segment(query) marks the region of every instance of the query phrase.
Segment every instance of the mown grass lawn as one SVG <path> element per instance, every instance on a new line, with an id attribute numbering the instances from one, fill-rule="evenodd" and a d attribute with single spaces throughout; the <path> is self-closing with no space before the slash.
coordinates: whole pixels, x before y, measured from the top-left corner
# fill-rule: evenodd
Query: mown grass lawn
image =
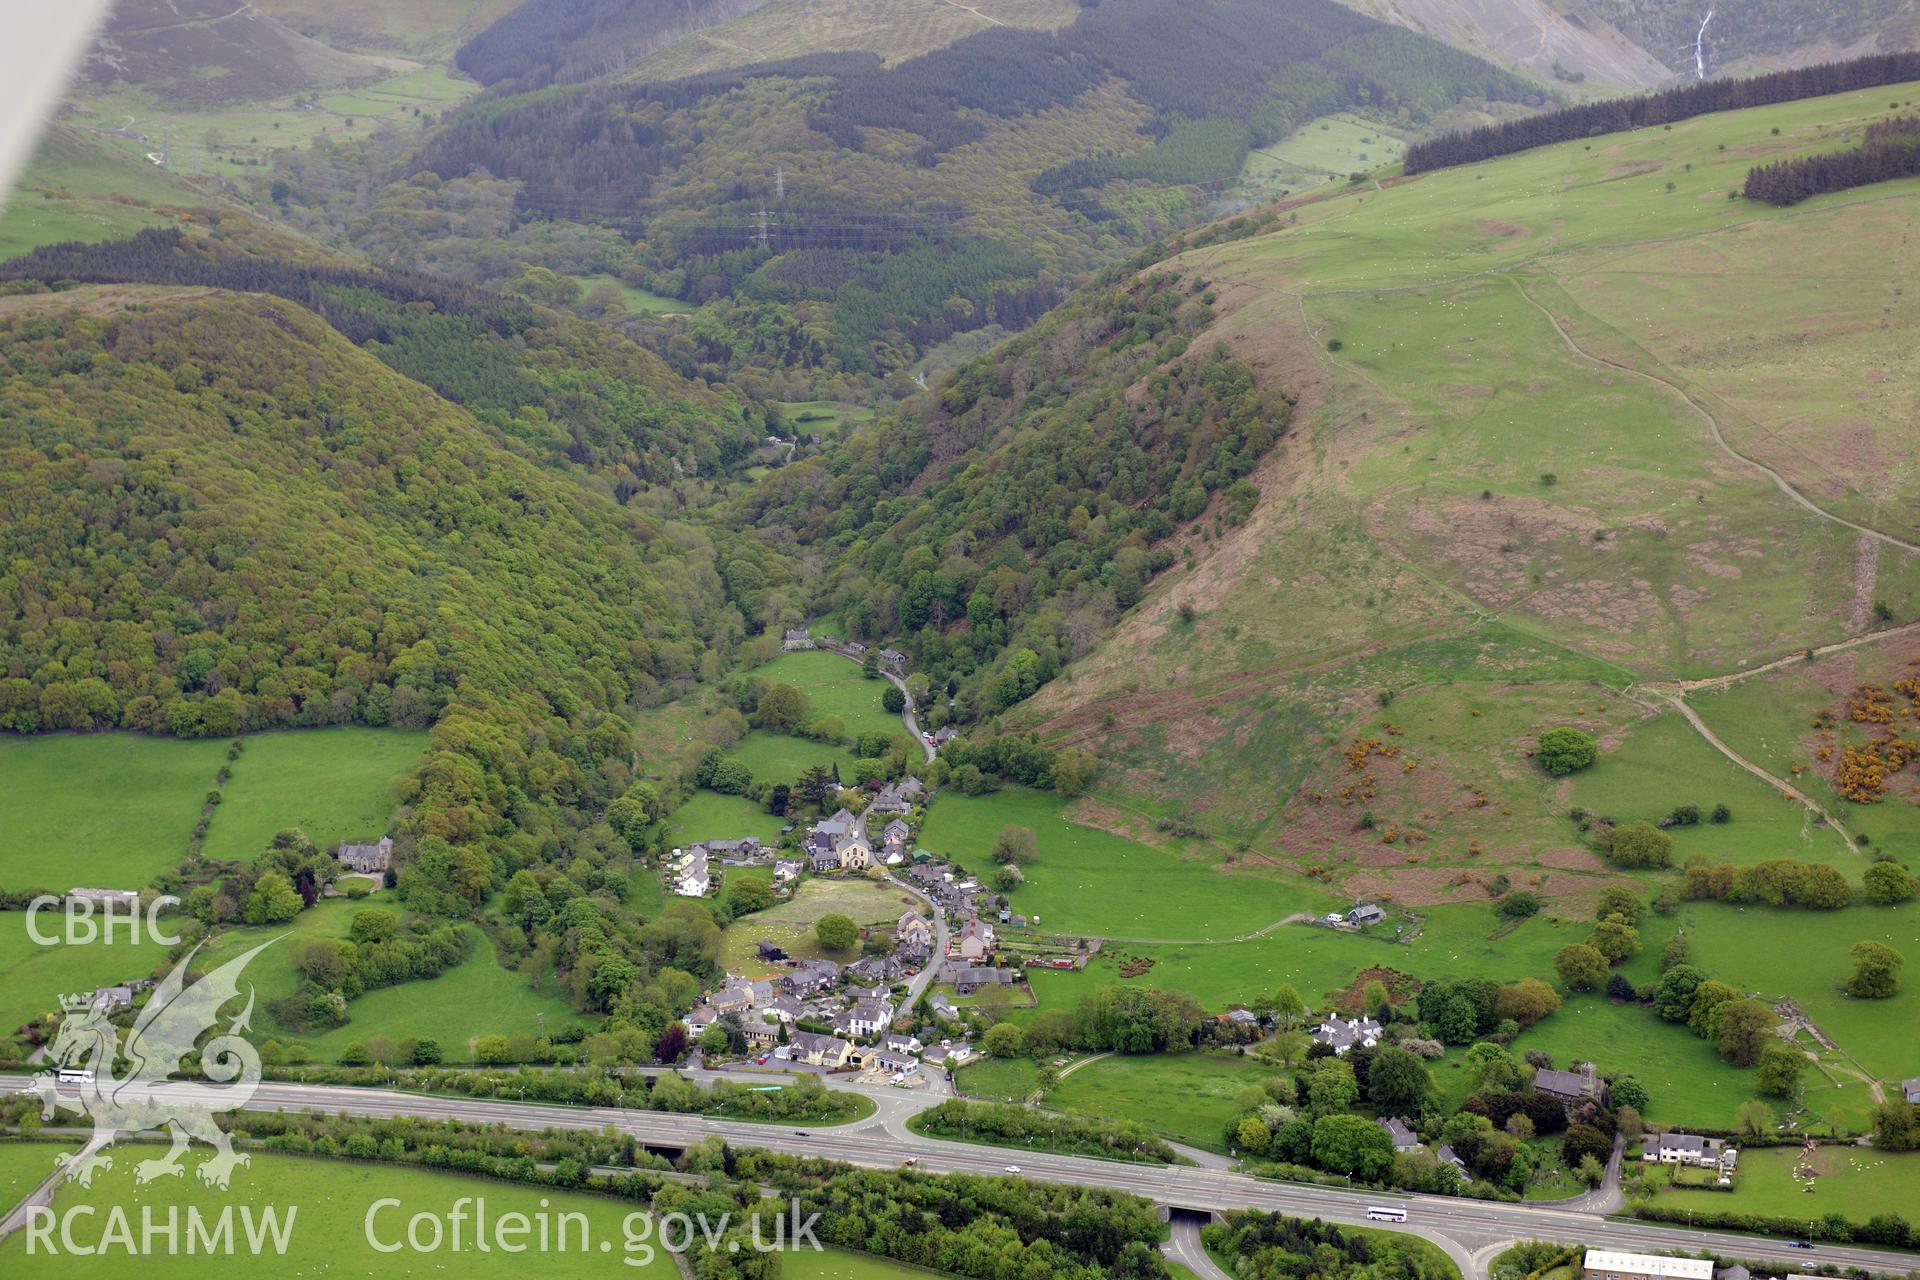
<path id="1" fill-rule="evenodd" d="M 1283 1071 L 1252 1059 L 1196 1053 L 1144 1055 L 1112 1055 L 1076 1068 L 1045 1096 L 1045 1106 L 1140 1123 L 1166 1138 L 1212 1151 L 1225 1152 L 1224 1127 L 1233 1114 L 1232 1100 L 1243 1090 Z"/>
<path id="2" fill-rule="evenodd" d="M 280 731 L 247 736 L 241 756 L 230 765 L 230 776 L 208 830 L 204 848 L 207 856 L 248 860 L 262 853 L 279 830 L 299 827 L 322 849 L 341 841 L 372 843 L 385 834 L 395 802 L 394 785 L 426 749 L 425 731 L 341 727 L 324 729 Z"/>
<path id="3" fill-rule="evenodd" d="M 825 650 L 788 652 L 748 674 L 795 687 L 808 696 L 810 719 L 832 714 L 842 718 L 849 739 L 871 732 L 907 736 L 900 715 L 885 711 L 881 702 L 883 691 L 892 686 L 882 678 L 865 679 L 860 665 Z"/>
<path id="4" fill-rule="evenodd" d="M 1808 1218 L 1837 1213 L 1859 1222 L 1881 1213 L 1894 1213 L 1911 1218 L 1920 1201 L 1920 1154 L 1880 1152 L 1850 1145 L 1820 1146 L 1810 1162 L 1817 1175 L 1809 1183 L 1793 1176 L 1802 1154 L 1799 1147 L 1754 1148 L 1741 1151 L 1735 1189 L 1730 1193 L 1662 1185 L 1658 1198 L 1673 1205 L 1707 1211 L 1726 1211 Z"/>
<path id="5" fill-rule="evenodd" d="M 1007 787 L 991 795 L 965 796 L 946 791 L 930 806 L 920 845 L 980 876 L 993 873 L 992 847 L 999 832 L 1006 825 L 1028 826 L 1036 835 L 1039 855 L 1025 868 L 1026 882 L 1008 895 L 1015 910 L 1036 918 L 1044 931 L 1171 939 L 1223 938 L 1254 931 L 1319 902 L 1311 891 L 1254 873 L 1226 871 L 1204 848 L 1185 854 L 1161 850 L 1067 820 L 1063 797 L 1019 787 Z"/>
<path id="6" fill-rule="evenodd" d="M 0 1273 L 11 1277 L 123 1277 L 135 1270 L 146 1280 L 216 1280 L 223 1277 L 346 1275 L 373 1277 L 417 1277 L 457 1270 L 462 1276 L 559 1277 L 637 1276 L 647 1280 L 674 1280 L 678 1273 L 671 1257 L 657 1247 L 651 1260 L 627 1248 L 623 1224 L 635 1210 L 631 1202 L 416 1169 L 253 1151 L 226 1191 L 206 1188 L 192 1170 L 207 1154 L 198 1145 L 183 1161 L 187 1174 L 136 1185 L 135 1164 L 160 1153 L 161 1147 L 119 1147 L 112 1169 L 97 1174 L 90 1189 L 66 1183 L 55 1200 L 56 1215 L 81 1204 L 94 1207 L 94 1216 L 76 1218 L 81 1243 L 99 1243 L 109 1206 L 122 1206 L 139 1237 L 142 1210 L 150 1208 L 155 1221 L 165 1224 L 170 1209 L 178 1208 L 183 1242 L 190 1205 L 210 1224 L 225 1208 L 234 1209 L 234 1234 L 244 1242 L 240 1212 L 274 1210 L 291 1226 L 286 1254 L 255 1257 L 240 1243 L 232 1255 L 168 1250 L 162 1237 L 156 1248 L 136 1256 L 118 1248 L 84 1257 L 42 1246 L 30 1252 L 25 1231 L 0 1242 Z M 559 1240 L 559 1213 L 584 1215 L 587 1244 L 580 1244 L 581 1226 L 569 1219 L 567 1250 L 538 1248 L 538 1231 L 521 1238 L 532 1246 L 519 1254 L 473 1247 L 473 1205 L 469 1203 L 464 1250 L 455 1253 L 448 1235 L 440 1251 L 379 1252 L 369 1238 L 368 1217 L 377 1200 L 398 1199 L 372 1218 L 372 1236 L 382 1244 L 405 1243 L 408 1219 L 419 1212 L 445 1219 L 459 1200 L 484 1198 L 489 1221 L 514 1212 L 552 1225 L 551 1240 Z"/>
<path id="7" fill-rule="evenodd" d="M 60 734 L 0 739 L 0 884 L 14 890 L 40 886 L 59 893 L 76 886 L 137 888 L 183 859 L 204 800 L 227 756 L 227 741 L 189 741 L 115 733 L 86 735 Z"/>
<path id="8" fill-rule="evenodd" d="M 687 313 L 695 309 L 695 304 L 678 299 L 653 293 L 643 288 L 628 284 L 617 276 L 603 273 L 574 276 L 585 292 L 603 284 L 612 285 L 618 292 L 623 304 L 628 311 L 641 314 L 662 314 Z"/>
<path id="9" fill-rule="evenodd" d="M 984 1058 L 962 1067 L 955 1074 L 956 1087 L 966 1097 L 987 1101 L 1022 1102 L 1037 1088 L 1040 1064 L 1030 1058 Z"/>

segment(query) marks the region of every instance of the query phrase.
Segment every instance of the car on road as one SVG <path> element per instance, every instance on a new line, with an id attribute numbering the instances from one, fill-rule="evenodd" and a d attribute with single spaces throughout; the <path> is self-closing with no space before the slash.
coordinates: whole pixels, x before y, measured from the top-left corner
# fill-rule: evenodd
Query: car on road
<path id="1" fill-rule="evenodd" d="M 917 1158 L 913 1157 L 906 1157 L 903 1161 L 903 1167 L 914 1167 L 917 1163 Z"/>
<path id="2" fill-rule="evenodd" d="M 1810 1250 L 1814 1247 L 1812 1243 L 1805 1240 L 1791 1239 L 1786 1242 L 1789 1247 Z"/>
<path id="3" fill-rule="evenodd" d="M 807 1138 L 811 1136 L 807 1131 L 801 1130 L 796 1130 L 792 1132 L 794 1136 L 802 1138 Z"/>
<path id="4" fill-rule="evenodd" d="M 1010 1164 L 1005 1167 L 1005 1172 L 1012 1174 L 1017 1174 L 1021 1172 L 1019 1165 Z"/>
<path id="5" fill-rule="evenodd" d="M 754 1059 L 756 1065 L 765 1065 L 768 1061 L 768 1055 L 763 1054 Z"/>

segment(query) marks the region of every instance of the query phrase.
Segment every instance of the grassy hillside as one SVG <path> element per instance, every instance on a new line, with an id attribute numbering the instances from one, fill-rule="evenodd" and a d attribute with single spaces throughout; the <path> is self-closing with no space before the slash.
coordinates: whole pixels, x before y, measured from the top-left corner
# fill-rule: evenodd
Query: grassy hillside
<path id="1" fill-rule="evenodd" d="M 64 241 L 97 241 L 125 237 L 144 227 L 175 223 L 206 202 L 203 194 L 167 170 L 151 163 L 131 148 L 64 126 L 51 128 L 0 212 L 0 261 L 39 246 Z"/>

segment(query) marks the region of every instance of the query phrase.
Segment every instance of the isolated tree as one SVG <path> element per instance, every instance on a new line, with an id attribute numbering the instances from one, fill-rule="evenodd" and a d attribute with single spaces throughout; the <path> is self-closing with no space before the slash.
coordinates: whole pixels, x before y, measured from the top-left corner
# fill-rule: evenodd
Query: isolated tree
<path id="1" fill-rule="evenodd" d="M 1523 1028 L 1529 1027 L 1559 1010 L 1562 1004 L 1559 994 L 1548 984 L 1538 978 L 1526 978 L 1516 983 L 1501 987 L 1496 995 L 1495 1010 L 1499 1017 L 1512 1019 Z"/>
<path id="2" fill-rule="evenodd" d="M 1866 940 L 1853 945 L 1849 954 L 1854 967 L 1853 974 L 1847 985 L 1847 992 L 1857 998 L 1879 999 L 1891 997 L 1899 991 L 1899 971 L 1904 962 L 1903 957 L 1889 946 L 1876 941 Z"/>
<path id="3" fill-rule="evenodd" d="M 1701 982 L 1696 989 L 1690 1006 L 1687 1021 L 1690 1031 L 1704 1039 L 1716 1038 L 1718 1034 L 1718 1018 L 1720 1007 L 1741 998 L 1740 992 L 1730 985 L 1715 979 L 1708 979 Z"/>
<path id="4" fill-rule="evenodd" d="M 893 714 L 899 714 L 904 710 L 906 703 L 906 694 L 898 687 L 889 683 L 882 693 L 881 698 L 882 707 L 887 712 Z"/>
<path id="5" fill-rule="evenodd" d="M 1653 1007 L 1657 1015 L 1666 1021 L 1683 1023 L 1688 1020 L 1696 990 L 1707 977 L 1702 971 L 1690 965 L 1677 964 L 1666 969 L 1653 996 Z"/>
<path id="6" fill-rule="evenodd" d="M 761 695 L 753 717 L 754 724 L 774 733 L 790 734 L 808 719 L 809 700 L 801 690 L 789 684 L 776 683 L 769 686 Z"/>
<path id="7" fill-rule="evenodd" d="M 1291 984 L 1282 984 L 1271 996 L 1271 1007 L 1274 1018 L 1283 1027 L 1290 1027 L 1304 1015 L 1305 1005 L 1297 989 Z"/>
<path id="8" fill-rule="evenodd" d="M 1636 926 L 1646 915 L 1647 907 L 1630 886 L 1619 884 L 1613 884 L 1604 889 L 1597 905 L 1594 917 L 1596 921 L 1604 921 L 1608 916 L 1618 915 Z"/>
<path id="9" fill-rule="evenodd" d="M 287 878 L 277 872 L 265 872 L 258 878 L 245 908 L 245 918 L 248 924 L 259 925 L 286 923 L 294 919 L 304 907 L 303 900 Z"/>
<path id="10" fill-rule="evenodd" d="M 727 902 L 736 915 L 746 914 L 766 909 L 774 904 L 775 896 L 769 882 L 758 877 L 742 875 L 735 875 L 729 879 L 726 892 Z"/>
<path id="11" fill-rule="evenodd" d="M 1624 916 L 1611 915 L 1597 923 L 1587 939 L 1587 945 L 1599 952 L 1611 963 L 1617 963 L 1638 952 L 1641 948 L 1639 932 Z"/>
<path id="12" fill-rule="evenodd" d="M 1763 1050 L 1772 1039 L 1779 1018 L 1768 1005 L 1757 999 L 1743 998 L 1724 1003 L 1718 1010 L 1714 1026 L 1722 1059 L 1738 1067 L 1753 1066 L 1759 1061 Z"/>
<path id="13" fill-rule="evenodd" d="M 1742 1104 L 1735 1112 L 1736 1128 L 1749 1138 L 1759 1138 L 1772 1130 L 1776 1123 L 1776 1116 L 1769 1105 L 1757 1099 L 1752 1099 Z"/>
<path id="14" fill-rule="evenodd" d="M 1672 865 L 1673 839 L 1648 822 L 1640 821 L 1616 829 L 1612 835 L 1610 857 L 1615 864 L 1627 868 L 1659 868 Z"/>
<path id="15" fill-rule="evenodd" d="M 1271 1133 L 1267 1126 L 1257 1114 L 1248 1114 L 1240 1120 L 1235 1130 L 1235 1142 L 1240 1150 L 1256 1155 L 1263 1154 L 1269 1149 L 1271 1142 Z"/>
<path id="16" fill-rule="evenodd" d="M 1758 1062 L 1756 1076 L 1756 1088 L 1762 1094 L 1782 1098 L 1792 1098 L 1798 1093 L 1802 1074 L 1807 1060 L 1801 1052 L 1783 1043 L 1776 1042 L 1763 1047 Z"/>
<path id="17" fill-rule="evenodd" d="M 849 917 L 840 913 L 827 913 L 820 917 L 815 923 L 815 935 L 820 945 L 826 950 L 840 952 L 851 949 L 858 941 L 859 932 L 857 924 Z"/>
<path id="18" fill-rule="evenodd" d="M 1636 1078 L 1630 1075 L 1617 1077 L 1609 1086 L 1609 1096 L 1616 1107 L 1630 1108 L 1643 1115 L 1650 1101 L 1649 1095 L 1644 1085 Z"/>
<path id="19" fill-rule="evenodd" d="M 1037 852 L 1037 840 L 1033 831 L 1025 826 L 1009 824 L 1001 828 L 996 838 L 993 852 L 996 861 L 1018 865 L 1032 861 Z"/>
<path id="20" fill-rule="evenodd" d="M 1868 900 L 1876 904 L 1891 905 L 1912 899 L 1916 892 L 1914 879 L 1898 863 L 1880 862 L 1869 865 L 1863 874 L 1863 889 Z"/>
<path id="21" fill-rule="evenodd" d="M 983 1038 L 983 1045 L 991 1056 L 1004 1059 L 1020 1056 L 1025 1046 L 1025 1037 L 1020 1027 L 1012 1022 L 1000 1022 L 988 1028 Z"/>
<path id="22" fill-rule="evenodd" d="M 1592 765 L 1597 757 L 1596 743 L 1592 735 L 1570 727 L 1556 727 L 1539 734 L 1534 757 L 1549 774 L 1561 776 Z"/>
<path id="23" fill-rule="evenodd" d="M 1577 991 L 1593 991 L 1604 982 L 1609 966 L 1606 956 L 1589 944 L 1577 943 L 1561 948 L 1555 955 L 1554 963 L 1556 972 L 1569 989 Z"/>

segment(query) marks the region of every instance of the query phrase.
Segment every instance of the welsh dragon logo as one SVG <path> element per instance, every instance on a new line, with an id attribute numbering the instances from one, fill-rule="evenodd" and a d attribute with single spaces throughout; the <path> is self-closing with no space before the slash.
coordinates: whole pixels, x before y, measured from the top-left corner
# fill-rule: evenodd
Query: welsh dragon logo
<path id="1" fill-rule="evenodd" d="M 258 1051 L 240 1034 L 248 1029 L 255 997 L 249 984 L 246 1007 L 200 1049 L 200 1069 L 210 1082 L 170 1079 L 202 1034 L 218 1023 L 222 1006 L 239 995 L 239 976 L 272 938 L 189 985 L 184 979 L 198 945 L 157 985 L 121 1047 L 102 995 L 62 998 L 63 1022 L 48 1054 L 57 1070 L 38 1074 L 26 1092 L 42 1098 L 42 1118 L 51 1119 L 59 1108 L 91 1116 L 95 1134 L 80 1154 L 57 1157 L 68 1178 L 89 1186 L 96 1171 L 113 1167 L 105 1148 L 119 1136 L 151 1130 L 170 1129 L 172 1145 L 163 1156 L 136 1164 L 135 1179 L 143 1184 L 163 1176 L 182 1176 L 181 1158 L 196 1138 L 214 1148 L 214 1154 L 196 1169 L 207 1185 L 227 1189 L 233 1170 L 250 1162 L 214 1122 L 214 1114 L 240 1109 L 252 1098 L 262 1075 Z M 58 1094 L 61 1073 L 80 1082 L 77 1102 Z M 124 1078 L 115 1072 L 122 1061 L 128 1070 Z"/>

